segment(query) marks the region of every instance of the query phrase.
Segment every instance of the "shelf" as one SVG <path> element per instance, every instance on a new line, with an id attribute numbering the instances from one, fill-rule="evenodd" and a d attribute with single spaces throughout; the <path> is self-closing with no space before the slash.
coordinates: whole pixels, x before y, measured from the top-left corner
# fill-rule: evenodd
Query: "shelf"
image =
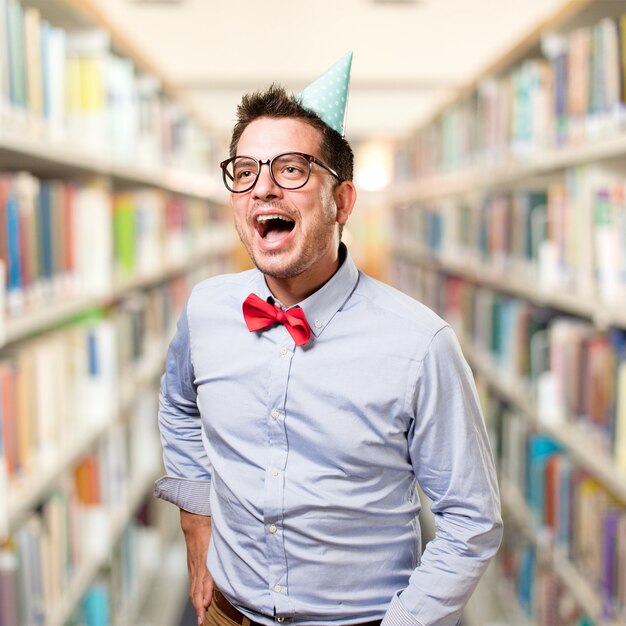
<path id="1" fill-rule="evenodd" d="M 62 449 L 51 463 L 41 466 L 37 471 L 29 473 L 20 480 L 18 485 L 9 483 L 7 513 L 8 530 L 16 528 L 42 498 L 63 472 L 72 466 L 86 450 L 90 449 L 94 444 L 106 434 L 118 416 L 125 415 L 131 409 L 133 397 L 131 396 L 123 404 L 121 408 L 104 420 L 73 439 Z M 141 364 L 134 368 L 133 375 L 124 377 L 130 382 L 134 392 L 149 385 L 159 377 L 162 372 L 165 349 L 164 345 L 159 358 L 154 357 L 156 350 L 150 351 Z"/>
<path id="2" fill-rule="evenodd" d="M 579 145 L 566 146 L 537 152 L 526 160 L 513 161 L 495 166 L 484 165 L 473 170 L 431 175 L 412 183 L 399 183 L 390 191 L 395 203 L 418 202 L 442 197 L 492 189 L 507 188 L 539 175 L 548 175 L 572 167 L 590 162 L 594 163 L 624 158 L 626 154 L 626 135 L 622 128 L 616 128 L 616 132 L 603 139 Z"/>
<path id="3" fill-rule="evenodd" d="M 527 385 L 520 381 L 505 380 L 500 370 L 489 356 L 483 355 L 468 342 L 462 341 L 463 351 L 472 368 L 485 377 L 488 383 L 496 392 L 519 410 L 540 430 L 548 434 L 563 447 L 576 461 L 581 466 L 602 483 L 606 489 L 623 502 L 626 502 L 626 476 L 619 472 L 615 464 L 600 447 L 596 448 L 596 454 L 592 454 L 594 448 L 590 446 L 590 438 L 583 428 L 570 423 L 549 423 L 539 419 L 537 410 L 530 398 L 532 395 Z"/>
<path id="4" fill-rule="evenodd" d="M 47 137 L 36 138 L 23 133 L 17 134 L 0 123 L 0 165 L 8 167 L 12 170 L 25 169 L 48 175 L 65 177 L 69 174 L 84 176 L 89 175 L 106 177 L 121 185 L 143 185 L 155 187 L 183 195 L 222 202 L 226 197 L 221 183 L 214 177 L 199 173 L 186 172 L 166 167 L 138 167 L 132 163 L 117 163 L 112 160 L 65 141 L 55 141 Z"/>
<path id="5" fill-rule="evenodd" d="M 70 617 L 76 606 L 98 573 L 108 562 L 110 554 L 95 558 L 87 555 L 83 564 L 76 574 L 68 587 L 67 592 L 53 612 L 49 621 L 50 626 L 63 626 Z M 133 482 L 130 487 L 128 500 L 113 511 L 110 517 L 110 544 L 111 548 L 117 543 L 125 527 L 129 522 L 146 495 L 152 488 L 153 482 L 158 473 L 156 467 L 154 472 L 147 473 Z"/>
<path id="6" fill-rule="evenodd" d="M 602 601 L 599 595 L 580 571 L 567 557 L 560 546 L 551 546 L 547 551 L 545 543 L 541 538 L 541 531 L 533 520 L 532 514 L 525 500 L 514 485 L 505 479 L 501 479 L 501 495 L 504 506 L 524 534 L 536 547 L 540 558 L 554 571 L 580 608 L 592 618 L 597 626 L 619 626 L 619 622 L 609 621 L 602 618 Z"/>
<path id="7" fill-rule="evenodd" d="M 445 258 L 429 252 L 420 252 L 405 246 L 398 246 L 395 250 L 396 255 L 409 261 L 443 273 L 456 275 L 486 287 L 530 301 L 540 306 L 550 306 L 571 314 L 590 319 L 600 330 L 612 326 L 626 329 L 626 309 L 601 302 L 595 295 L 578 296 L 552 289 L 544 289 L 537 287 L 537 281 L 531 281 L 511 272 L 501 271 L 487 264 L 469 260 L 459 261 Z"/>
<path id="8" fill-rule="evenodd" d="M 118 281 L 110 291 L 99 295 L 85 296 L 65 301 L 54 302 L 39 310 L 25 315 L 18 319 L 9 319 L 6 323 L 5 345 L 21 340 L 53 327 L 89 309 L 106 307 L 121 300 L 135 290 L 147 289 L 192 270 L 199 265 L 227 252 L 232 245 L 232 241 L 224 241 L 216 248 L 201 254 L 193 255 L 192 259 L 184 262 L 170 265 L 157 274 L 137 277 L 123 281 Z"/>
<path id="9" fill-rule="evenodd" d="M 112 422 L 112 416 L 75 437 L 60 450 L 54 461 L 48 464 L 44 464 L 35 471 L 27 473 L 22 479 L 10 479 L 8 485 L 7 521 L 8 531 L 16 527 L 31 511 L 58 478 L 65 469 L 75 463 L 84 451 L 87 450 L 107 432 Z"/>

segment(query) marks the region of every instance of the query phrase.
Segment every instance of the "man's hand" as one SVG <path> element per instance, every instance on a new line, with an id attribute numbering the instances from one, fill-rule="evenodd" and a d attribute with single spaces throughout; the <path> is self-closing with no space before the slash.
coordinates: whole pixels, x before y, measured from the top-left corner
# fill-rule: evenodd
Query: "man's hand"
<path id="1" fill-rule="evenodd" d="M 187 551 L 187 563 L 190 585 L 189 597 L 196 611 L 199 626 L 203 625 L 206 609 L 211 604 L 214 584 L 212 577 L 206 565 L 207 556 L 211 535 L 211 517 L 191 513 L 180 509 L 181 525 L 185 539 Z"/>

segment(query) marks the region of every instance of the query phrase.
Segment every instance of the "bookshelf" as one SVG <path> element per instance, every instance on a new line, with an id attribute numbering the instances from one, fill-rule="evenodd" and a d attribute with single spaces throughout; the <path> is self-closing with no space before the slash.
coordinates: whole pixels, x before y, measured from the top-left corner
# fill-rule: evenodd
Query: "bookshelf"
<path id="1" fill-rule="evenodd" d="M 156 422 L 158 385 L 167 346 L 188 291 L 200 278 L 230 270 L 235 242 L 224 193 L 210 172 L 215 160 L 210 128 L 182 93 L 91 0 L 0 0 L 0 445 L 0 517 L 0 623 L 90 624 L 93 613 L 113 624 L 173 624 L 186 598 L 187 574 L 176 513 L 150 496 L 161 458 Z"/>
<path id="2" fill-rule="evenodd" d="M 9 166 L 13 171 L 21 169 L 40 172 L 50 175 L 104 176 L 118 186 L 151 186 L 188 196 L 225 201 L 226 197 L 222 192 L 222 187 L 215 178 L 204 173 L 154 165 L 128 164 L 118 164 L 112 156 L 97 154 L 79 145 L 58 144 L 45 138 L 25 136 L 21 133 L 0 126 L 0 166 L 4 167 Z"/>
<path id="3" fill-rule="evenodd" d="M 626 311 L 615 304 L 609 304 L 579 297 L 570 293 L 539 288 L 536 283 L 523 276 L 516 276 L 491 266 L 484 262 L 469 260 L 464 261 L 417 250 L 409 246 L 398 246 L 394 250 L 395 257 L 443 273 L 459 276 L 469 281 L 487 286 L 497 291 L 521 298 L 542 306 L 547 306 L 591 320 L 599 328 L 615 327 L 626 328 Z"/>
<path id="4" fill-rule="evenodd" d="M 63 626 L 70 617 L 75 607 L 79 602 L 98 573 L 108 563 L 108 555 L 104 555 L 104 557 L 92 560 L 76 573 L 67 594 L 53 609 L 49 618 L 49 623 L 54 625 Z M 151 490 L 154 480 L 158 473 L 158 468 L 153 471 L 133 480 L 130 486 L 130 494 L 126 502 L 120 503 L 112 513 L 109 522 L 109 543 L 113 546 L 118 541 L 122 531 L 139 505 Z"/>
<path id="5" fill-rule="evenodd" d="M 611 626 L 618 626 L 621 622 L 608 620 L 603 617 L 602 605 L 597 593 L 589 582 L 571 562 L 560 548 L 547 549 L 542 545 L 541 538 L 542 531 L 534 521 L 525 499 L 516 487 L 504 479 L 501 486 L 503 503 L 514 516 L 513 523 L 539 550 L 543 550 L 542 557 L 575 599 L 578 605 L 584 609 L 587 615 L 592 616 L 595 623 Z"/>
<path id="6" fill-rule="evenodd" d="M 626 474 L 623 433 L 626 427 L 626 353 L 621 349 L 626 327 L 626 203 L 624 199 L 626 169 L 626 2 L 576 0 L 565 5 L 439 108 L 427 122 L 398 145 L 395 163 L 396 176 L 392 193 L 394 229 L 393 272 L 396 284 L 439 312 L 455 329 L 477 378 L 499 465 L 506 535 L 497 567 L 509 585 L 488 585 L 500 593 L 512 588 L 522 608 L 521 623 L 611 626 L 624 621 L 623 573 L 625 564 L 619 538 L 614 545 L 612 531 L 626 516 Z M 520 531 L 525 541 L 515 546 L 514 535 Z"/>

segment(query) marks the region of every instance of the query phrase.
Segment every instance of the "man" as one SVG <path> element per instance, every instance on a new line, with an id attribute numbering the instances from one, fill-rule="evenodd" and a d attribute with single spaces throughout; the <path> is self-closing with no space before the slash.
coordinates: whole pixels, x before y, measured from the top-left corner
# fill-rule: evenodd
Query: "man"
<path id="1" fill-rule="evenodd" d="M 352 150 L 341 134 L 341 115 L 325 107 L 318 116 L 311 106 L 273 86 L 265 92 L 243 97 L 231 144 L 231 158 L 222 163 L 224 181 L 230 192 L 237 232 L 258 270 L 208 279 L 194 287 L 169 350 L 161 393 L 160 423 L 167 476 L 157 482 L 156 495 L 179 505 L 187 548 L 191 599 L 201 623 L 211 626 L 238 624 L 371 625 L 452 625 L 458 623 L 463 607 L 501 541 L 501 523 L 495 471 L 471 375 L 450 327 L 422 304 L 358 272 L 339 236 L 353 209 L 357 195 L 352 180 Z M 416 480 L 432 501 L 438 531 L 421 556 Z"/>

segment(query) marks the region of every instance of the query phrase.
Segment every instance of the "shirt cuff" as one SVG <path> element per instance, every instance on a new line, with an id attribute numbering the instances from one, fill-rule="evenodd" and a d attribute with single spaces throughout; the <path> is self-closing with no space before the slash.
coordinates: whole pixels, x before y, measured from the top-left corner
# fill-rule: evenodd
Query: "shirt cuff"
<path id="1" fill-rule="evenodd" d="M 154 495 L 159 498 L 172 503 L 184 510 L 196 514 L 210 516 L 211 512 L 210 503 L 211 481 L 207 480 L 197 480 L 183 479 L 169 476 L 165 476 L 160 478 L 155 482 Z"/>
<path id="2" fill-rule="evenodd" d="M 424 626 L 410 613 L 409 613 L 400 600 L 398 593 L 397 592 L 394 596 L 381 624 L 381 626 Z"/>

